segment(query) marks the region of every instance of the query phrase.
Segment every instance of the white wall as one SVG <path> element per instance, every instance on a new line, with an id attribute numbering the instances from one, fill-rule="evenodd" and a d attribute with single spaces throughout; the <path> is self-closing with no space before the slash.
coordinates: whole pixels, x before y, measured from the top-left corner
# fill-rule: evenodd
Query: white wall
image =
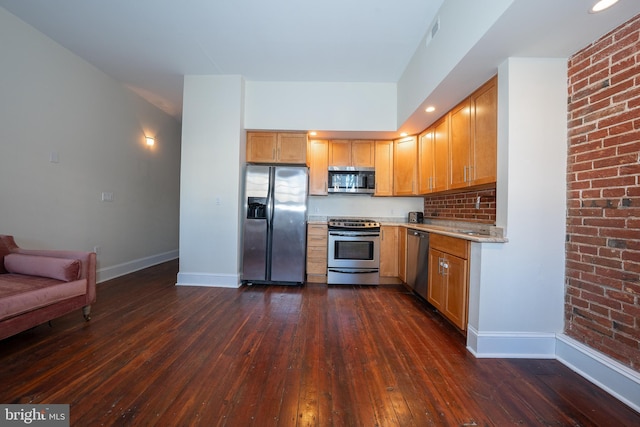
<path id="1" fill-rule="evenodd" d="M 518 342 L 538 341 L 541 349 L 528 348 L 529 355 L 548 352 L 548 347 L 555 339 L 554 334 L 562 332 L 563 324 L 566 205 L 566 164 L 567 142 L 566 103 L 566 59 L 544 59 L 510 58 L 499 68 L 498 168 L 497 205 L 504 207 L 497 212 L 497 225 L 505 228 L 509 243 L 483 245 L 481 263 L 481 293 L 472 290 L 475 300 L 470 300 L 470 325 L 480 336 L 477 352 L 488 354 L 518 352 Z"/>
<path id="2" fill-rule="evenodd" d="M 244 79 L 239 76 L 186 76 L 184 83 L 181 186 L 180 215 L 180 271 L 178 278 L 178 285 L 201 285 L 235 287 L 239 286 L 241 228 L 240 215 L 243 168 L 245 157 L 245 133 L 243 127 Z"/>
<path id="3" fill-rule="evenodd" d="M 91 250 L 98 245 L 98 279 L 102 280 L 177 256 L 178 238 L 180 142 L 180 124 L 171 117 L 152 106 L 99 70 L 0 8 L 0 170 L 2 174 L 0 181 L 0 233 L 14 235 L 19 245 L 28 248 Z M 101 202 L 102 191 L 114 192 L 114 202 Z M 144 134 L 156 137 L 156 145 L 151 149 L 145 145 Z M 59 156 L 58 164 L 48 161 L 54 151 Z"/>
<path id="4" fill-rule="evenodd" d="M 461 60 L 465 57 L 478 41 L 515 0 L 494 0 L 490 2 L 482 1 L 478 2 L 462 0 L 446 0 L 438 13 L 440 29 L 427 46 L 426 42 L 427 34 L 421 41 L 398 83 L 398 123 L 402 124 L 412 115 L 431 94 L 436 92 L 438 88 Z M 448 101 L 447 105 L 438 105 L 440 111 L 445 112 L 487 80 L 491 75 L 480 75 L 476 72 L 454 81 L 445 91 L 438 94 L 438 99 L 442 102 Z"/>
<path id="5" fill-rule="evenodd" d="M 246 86 L 245 129 L 274 130 L 318 130 L 341 131 L 396 131 L 398 127 L 396 120 L 396 83 L 390 83 L 271 82 L 247 81 Z"/>

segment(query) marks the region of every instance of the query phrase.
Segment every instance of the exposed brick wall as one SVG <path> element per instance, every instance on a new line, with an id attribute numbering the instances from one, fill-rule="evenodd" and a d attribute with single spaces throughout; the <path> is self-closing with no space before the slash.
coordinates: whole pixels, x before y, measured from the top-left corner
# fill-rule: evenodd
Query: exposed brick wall
<path id="1" fill-rule="evenodd" d="M 568 188 L 568 204 L 566 265 L 565 331 L 570 336 L 616 359 L 635 370 L 640 369 L 640 14 L 626 23 L 577 53 L 569 59 L 568 86 L 568 120 L 569 136 L 567 180 Z"/>
<path id="2" fill-rule="evenodd" d="M 495 224 L 496 220 L 496 192 L 495 188 L 485 190 L 445 195 L 428 196 L 424 198 L 424 214 L 425 218 L 433 218 L 449 220 L 459 220 L 482 223 Z M 480 197 L 480 202 L 479 209 L 476 208 L 477 197 Z"/>

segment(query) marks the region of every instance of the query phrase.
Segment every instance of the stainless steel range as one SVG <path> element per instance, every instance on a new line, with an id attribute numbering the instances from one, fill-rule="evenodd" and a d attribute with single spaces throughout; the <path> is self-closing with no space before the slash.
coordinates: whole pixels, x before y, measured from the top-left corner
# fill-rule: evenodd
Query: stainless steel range
<path id="1" fill-rule="evenodd" d="M 335 218 L 328 221 L 328 267 L 327 284 L 379 284 L 379 255 L 380 233 L 380 223 L 374 220 L 358 218 Z"/>

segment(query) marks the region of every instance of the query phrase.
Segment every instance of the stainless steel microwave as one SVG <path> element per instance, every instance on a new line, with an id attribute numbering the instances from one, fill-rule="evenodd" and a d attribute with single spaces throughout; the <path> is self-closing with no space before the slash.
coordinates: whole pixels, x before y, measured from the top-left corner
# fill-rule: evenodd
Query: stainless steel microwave
<path id="1" fill-rule="evenodd" d="M 328 172 L 328 193 L 349 193 L 372 194 L 375 192 L 375 168 L 369 168 L 339 167 L 331 166 Z"/>

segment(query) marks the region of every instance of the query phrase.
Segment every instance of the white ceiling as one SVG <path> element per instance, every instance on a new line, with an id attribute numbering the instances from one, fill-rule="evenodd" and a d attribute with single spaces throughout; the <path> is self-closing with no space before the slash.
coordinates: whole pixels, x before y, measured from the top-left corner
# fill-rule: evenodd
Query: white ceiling
<path id="1" fill-rule="evenodd" d="M 255 81 L 397 82 L 421 42 L 444 0 L 93 0 L 0 0 L 0 5 L 51 38 L 140 94 L 158 107 L 179 118 L 181 114 L 183 76 L 190 74 L 238 74 Z M 515 0 L 507 11 L 457 67 L 450 81 L 445 81 L 433 95 L 447 104 L 463 90 L 459 80 L 473 74 L 487 74 L 508 56 L 525 56 L 567 57 L 640 12 L 640 0 L 621 0 L 609 10 L 594 16 L 586 12 L 596 0 Z M 478 0 L 445 0 L 461 3 Z"/>

